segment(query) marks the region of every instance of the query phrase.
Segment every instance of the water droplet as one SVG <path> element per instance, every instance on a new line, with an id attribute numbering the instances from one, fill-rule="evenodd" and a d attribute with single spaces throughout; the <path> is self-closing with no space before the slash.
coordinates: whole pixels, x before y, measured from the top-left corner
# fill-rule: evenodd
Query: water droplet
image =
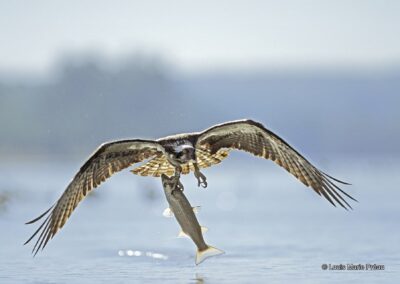
<path id="1" fill-rule="evenodd" d="M 168 256 L 158 253 L 153 253 L 152 256 L 153 258 L 160 259 L 164 259 L 164 260 L 168 259 Z"/>
<path id="2" fill-rule="evenodd" d="M 134 251 L 133 254 L 135 256 L 141 256 L 142 254 L 142 252 L 140 251 Z"/>
<path id="3" fill-rule="evenodd" d="M 160 259 L 167 260 L 168 258 L 169 257 L 160 253 L 146 252 L 146 256 L 151 257 L 156 259 Z"/>

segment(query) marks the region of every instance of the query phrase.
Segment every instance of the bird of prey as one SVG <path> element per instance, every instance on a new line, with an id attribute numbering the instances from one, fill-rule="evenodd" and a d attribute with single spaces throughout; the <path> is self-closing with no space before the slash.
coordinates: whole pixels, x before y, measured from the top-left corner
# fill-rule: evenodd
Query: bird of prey
<path id="1" fill-rule="evenodd" d="M 44 213 L 26 224 L 34 223 L 45 217 L 43 222 L 25 244 L 31 241 L 35 236 L 39 234 L 35 245 L 32 251 L 35 254 L 46 245 L 63 226 L 81 200 L 92 190 L 97 187 L 113 174 L 137 163 L 145 161 L 147 162 L 131 171 L 137 175 L 158 177 L 163 174 L 176 177 L 178 189 L 184 190 L 179 181 L 179 175 L 193 172 L 198 181 L 198 186 L 207 187 L 206 177 L 199 170 L 219 163 L 228 156 L 230 149 L 243 150 L 261 158 L 270 159 L 293 175 L 305 185 L 312 188 L 316 193 L 323 196 L 333 205 L 338 204 L 346 209 L 351 207 L 344 197 L 357 201 L 340 188 L 336 183 L 348 184 L 344 182 L 334 178 L 318 169 L 280 137 L 259 123 L 252 120 L 238 120 L 216 125 L 201 132 L 174 135 L 156 140 L 148 140 L 136 139 L 115 141 L 102 144 L 81 167 L 56 203 Z"/>

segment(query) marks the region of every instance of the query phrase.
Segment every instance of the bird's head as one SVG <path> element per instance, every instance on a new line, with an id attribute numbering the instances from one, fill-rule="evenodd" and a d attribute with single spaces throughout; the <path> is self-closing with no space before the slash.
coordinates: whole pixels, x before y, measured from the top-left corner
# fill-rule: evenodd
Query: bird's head
<path id="1" fill-rule="evenodd" d="M 189 145 L 180 145 L 174 148 L 174 155 L 176 160 L 182 163 L 185 163 L 195 159 L 195 149 L 193 146 Z"/>

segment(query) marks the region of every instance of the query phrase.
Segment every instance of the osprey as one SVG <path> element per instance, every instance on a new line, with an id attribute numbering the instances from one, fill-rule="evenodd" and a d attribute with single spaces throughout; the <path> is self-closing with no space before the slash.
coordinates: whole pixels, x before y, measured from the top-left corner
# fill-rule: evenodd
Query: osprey
<path id="1" fill-rule="evenodd" d="M 198 181 L 198 186 L 207 187 L 207 179 L 199 170 L 219 163 L 228 156 L 230 150 L 234 149 L 246 151 L 256 156 L 271 160 L 286 170 L 307 186 L 312 188 L 316 193 L 323 196 L 333 205 L 338 204 L 347 209 L 351 207 L 343 197 L 342 194 L 355 201 L 357 201 L 338 187 L 335 183 L 349 184 L 332 177 L 319 170 L 285 141 L 259 123 L 251 120 L 239 120 L 216 125 L 201 132 L 174 135 L 156 140 L 148 140 L 136 139 L 115 141 L 102 144 L 89 158 L 79 170 L 56 203 L 44 213 L 26 224 L 33 223 L 47 216 L 35 233 L 27 240 L 25 245 L 41 232 L 33 249 L 34 254 L 45 247 L 48 242 L 64 225 L 80 201 L 93 189 L 97 187 L 114 173 L 140 162 L 147 161 L 146 163 L 132 170 L 133 174 L 158 177 L 163 174 L 176 177 L 177 187 L 183 190 L 183 186 L 179 181 L 179 175 L 193 172 Z"/>

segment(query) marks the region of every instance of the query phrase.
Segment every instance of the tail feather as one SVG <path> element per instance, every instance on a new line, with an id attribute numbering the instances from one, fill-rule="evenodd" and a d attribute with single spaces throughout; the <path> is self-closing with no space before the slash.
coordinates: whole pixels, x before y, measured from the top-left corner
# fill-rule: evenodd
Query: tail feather
<path id="1" fill-rule="evenodd" d="M 195 264 L 197 265 L 204 261 L 206 259 L 210 257 L 220 255 L 225 253 L 225 252 L 214 247 L 210 246 L 208 246 L 208 248 L 202 251 L 198 250 L 196 254 Z"/>

